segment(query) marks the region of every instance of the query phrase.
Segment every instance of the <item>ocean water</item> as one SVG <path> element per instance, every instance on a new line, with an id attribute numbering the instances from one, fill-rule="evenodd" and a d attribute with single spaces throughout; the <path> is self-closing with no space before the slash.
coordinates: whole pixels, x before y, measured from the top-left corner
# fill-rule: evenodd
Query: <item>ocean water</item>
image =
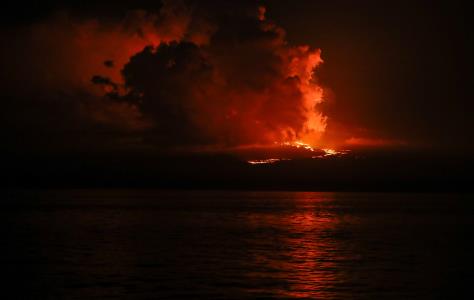
<path id="1" fill-rule="evenodd" d="M 1 238 L 2 299 L 474 299 L 474 247 L 471 242 L 474 237 L 474 198 L 470 195 L 283 192 L 195 191 L 109 190 L 64 190 L 60 191 L 25 191 L 5 192 L 1 205 Z"/>

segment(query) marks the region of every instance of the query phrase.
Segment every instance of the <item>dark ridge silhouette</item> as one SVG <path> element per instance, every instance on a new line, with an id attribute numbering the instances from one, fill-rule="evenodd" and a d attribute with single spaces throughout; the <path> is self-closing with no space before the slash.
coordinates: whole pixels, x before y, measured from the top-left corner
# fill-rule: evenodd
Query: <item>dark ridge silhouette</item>
<path id="1" fill-rule="evenodd" d="M 308 158 L 298 158 L 291 160 L 286 160 L 271 164 L 251 165 L 239 158 L 228 154 L 174 155 L 138 155 L 134 156 L 121 154 L 93 155 L 75 155 L 25 156 L 17 155 L 3 156 L 2 186 L 12 188 L 135 188 L 224 189 L 293 190 L 369 191 L 439 191 L 454 192 L 471 190 L 472 176 L 472 159 L 442 155 L 422 155 L 413 153 L 373 152 L 354 152 L 345 156 L 314 159 Z"/>

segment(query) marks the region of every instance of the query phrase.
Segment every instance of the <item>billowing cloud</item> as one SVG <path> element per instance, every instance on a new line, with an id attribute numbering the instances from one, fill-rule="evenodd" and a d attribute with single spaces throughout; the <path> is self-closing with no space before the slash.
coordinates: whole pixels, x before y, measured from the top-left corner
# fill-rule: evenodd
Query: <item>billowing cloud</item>
<path id="1" fill-rule="evenodd" d="M 49 132 L 61 132 L 61 139 L 68 138 L 71 131 L 91 134 L 114 131 L 118 134 L 122 132 L 139 131 L 149 127 L 151 123 L 143 118 L 141 111 L 132 104 L 115 102 L 104 96 L 104 91 L 110 91 L 111 86 L 98 86 L 93 83 L 104 83 L 104 79 L 114 86 L 113 82 L 121 82 L 121 69 L 132 55 L 140 51 L 146 46 L 183 38 L 185 32 L 190 23 L 188 11 L 175 5 L 165 4 L 160 12 L 153 13 L 139 10 L 128 12 L 124 18 L 119 20 L 105 19 L 86 19 L 63 12 L 57 12 L 49 18 L 27 26 L 3 30 L 4 36 L 10 45 L 1 49 L 2 68 L 0 75 L 3 83 L 4 101 L 3 120 L 16 131 L 11 134 L 16 136 L 19 130 L 24 134 L 29 134 L 34 131 Z M 94 77 L 95 73 L 102 75 Z"/>
<path id="2" fill-rule="evenodd" d="M 316 144 L 326 127 L 326 118 L 317 107 L 323 100 L 323 92 L 313 72 L 322 61 L 319 50 L 304 46 L 291 46 L 286 42 L 284 30 L 265 17 L 265 8 L 246 4 L 229 5 L 210 10 L 197 4 L 186 5 L 179 1 L 166 1 L 159 12 L 131 11 L 121 20 L 102 20 L 77 18 L 63 13 L 27 28 L 10 32 L 12 43 L 10 49 L 3 49 L 3 63 L 2 81 L 9 82 L 7 92 L 11 99 L 10 109 L 19 112 L 17 103 L 25 101 L 30 112 L 21 118 L 8 117 L 12 124 L 20 123 L 26 128 L 40 124 L 44 129 L 61 127 L 65 130 L 103 130 L 143 136 L 145 142 L 157 145 L 218 145 L 231 146 L 249 144 L 266 144 L 300 140 Z M 42 122 L 51 117 L 54 111 L 58 112 L 56 120 Z"/>
<path id="3" fill-rule="evenodd" d="M 286 41 L 284 30 L 263 17 L 265 10 L 261 7 L 255 7 L 255 14 L 241 14 L 229 13 L 213 26 L 214 30 L 201 33 L 200 37 L 210 35 L 202 45 L 185 38 L 148 47 L 133 56 L 122 70 L 123 80 L 123 93 L 109 92 L 109 96 L 117 101 L 136 105 L 147 119 L 154 123 L 153 138 L 164 143 L 179 144 L 205 144 L 212 143 L 224 145 L 261 144 L 299 140 L 316 141 L 325 129 L 326 119 L 316 108 L 322 100 L 322 90 L 315 81 L 314 70 L 321 62 L 320 51 L 306 46 L 290 47 Z M 95 82 L 112 89 L 115 83 L 99 82 Z"/>

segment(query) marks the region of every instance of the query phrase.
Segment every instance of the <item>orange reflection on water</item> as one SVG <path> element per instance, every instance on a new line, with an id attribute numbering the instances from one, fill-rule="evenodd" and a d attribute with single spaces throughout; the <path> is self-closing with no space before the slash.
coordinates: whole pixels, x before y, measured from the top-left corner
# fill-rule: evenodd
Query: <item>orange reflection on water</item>
<path id="1" fill-rule="evenodd" d="M 308 298 L 327 299 L 332 297 L 337 284 L 343 282 L 344 274 L 339 266 L 346 252 L 341 249 L 338 227 L 344 220 L 332 211 L 332 195 L 328 193 L 288 193 L 288 207 L 283 207 L 280 211 L 261 216 L 263 214 L 249 216 L 249 221 L 253 225 L 267 231 L 267 239 L 271 243 L 262 243 L 262 248 L 267 247 L 266 251 L 260 251 L 258 255 L 254 257 L 259 270 L 248 275 L 256 279 L 265 278 L 270 281 L 279 283 L 271 289 L 260 291 L 286 298 Z"/>

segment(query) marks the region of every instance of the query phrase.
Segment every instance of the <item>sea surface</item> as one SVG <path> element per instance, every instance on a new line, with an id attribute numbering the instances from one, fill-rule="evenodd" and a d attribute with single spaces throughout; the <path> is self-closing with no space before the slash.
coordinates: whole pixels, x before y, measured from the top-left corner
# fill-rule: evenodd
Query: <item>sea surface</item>
<path id="1" fill-rule="evenodd" d="M 440 194 L 320 193 L 312 192 L 179 191 L 130 190 L 51 190 L 47 191 L 5 191 L 0 204 L 2 225 L 0 231 L 2 240 L 0 252 L 2 299 L 474 299 L 474 197 L 470 195 Z"/>

